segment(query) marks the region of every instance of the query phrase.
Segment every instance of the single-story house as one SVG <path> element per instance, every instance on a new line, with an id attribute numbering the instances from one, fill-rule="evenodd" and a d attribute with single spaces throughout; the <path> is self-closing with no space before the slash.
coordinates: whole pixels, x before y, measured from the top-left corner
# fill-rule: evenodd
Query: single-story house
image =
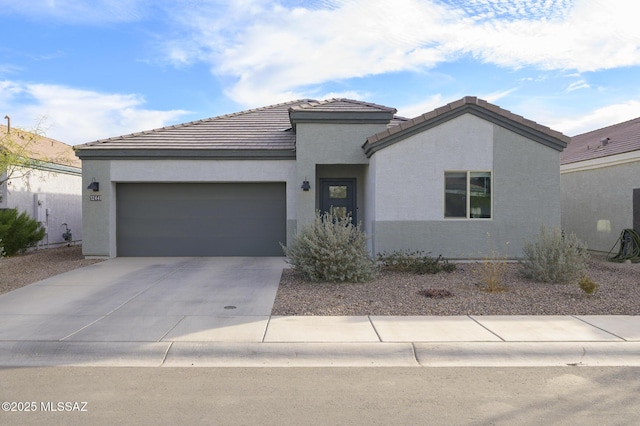
<path id="1" fill-rule="evenodd" d="M 569 146 L 561 155 L 562 225 L 564 230 L 575 233 L 578 237 L 587 243 L 588 248 L 595 251 L 608 252 L 613 249 L 623 229 L 634 229 L 640 233 L 640 118 L 631 120 L 578 135 L 573 137 Z"/>
<path id="2" fill-rule="evenodd" d="M 453 259 L 482 257 L 488 253 L 488 233 L 495 248 L 511 257 L 521 257 L 524 238 L 534 238 L 542 225 L 560 226 L 560 188 L 559 155 L 569 141 L 569 137 L 475 97 L 466 97 L 410 120 L 396 116 L 396 109 L 350 99 L 300 100 L 93 142 L 75 147 L 83 163 L 83 252 L 87 256 L 282 256 L 281 243 L 290 244 L 297 231 L 314 220 L 315 212 L 333 209 L 362 224 L 372 254 L 402 250 L 421 251 Z"/>
<path id="3" fill-rule="evenodd" d="M 19 150 L 23 157 L 34 161 L 22 162 L 9 173 L 5 170 L 0 171 L 0 209 L 16 209 L 20 212 L 26 212 L 42 224 L 46 231 L 44 238 L 37 247 L 46 248 L 82 241 L 82 191 L 81 187 L 82 181 L 81 161 L 76 156 L 71 146 L 59 141 L 15 128 L 0 126 L 3 141 L 9 141 L 12 149 Z"/>

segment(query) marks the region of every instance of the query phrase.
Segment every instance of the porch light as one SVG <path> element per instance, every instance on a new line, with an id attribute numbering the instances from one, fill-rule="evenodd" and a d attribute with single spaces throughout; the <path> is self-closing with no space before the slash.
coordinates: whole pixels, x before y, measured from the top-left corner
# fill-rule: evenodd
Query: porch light
<path id="1" fill-rule="evenodd" d="M 95 181 L 95 178 L 92 178 L 92 181 L 87 188 L 92 190 L 95 192 L 99 191 L 99 182 Z"/>
<path id="2" fill-rule="evenodd" d="M 305 179 L 302 184 L 301 189 L 302 187 L 303 191 L 309 191 L 310 189 L 310 185 L 309 181 Z"/>

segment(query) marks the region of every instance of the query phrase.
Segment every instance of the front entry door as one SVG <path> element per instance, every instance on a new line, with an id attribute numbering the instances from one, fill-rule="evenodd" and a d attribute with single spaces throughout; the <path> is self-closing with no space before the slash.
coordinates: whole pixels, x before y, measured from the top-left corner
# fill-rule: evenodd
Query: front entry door
<path id="1" fill-rule="evenodd" d="M 351 216 L 353 225 L 357 224 L 356 189 L 356 178 L 331 179 L 320 179 L 320 209 L 322 213 L 332 210 L 340 216 Z"/>

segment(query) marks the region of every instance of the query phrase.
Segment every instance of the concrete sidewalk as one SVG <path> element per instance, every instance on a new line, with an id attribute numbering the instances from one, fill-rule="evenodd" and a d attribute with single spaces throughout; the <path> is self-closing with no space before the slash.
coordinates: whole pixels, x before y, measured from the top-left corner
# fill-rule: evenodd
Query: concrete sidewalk
<path id="1" fill-rule="evenodd" d="M 109 338 L 105 333 L 98 339 L 96 333 L 78 334 L 62 340 L 0 340 L 0 367 L 42 366 L 221 367 L 362 367 L 505 367 L 546 366 L 640 366 L 640 316 L 490 316 L 414 317 L 371 316 L 353 317 L 275 317 L 190 317 L 190 321 L 197 322 L 196 332 L 181 332 L 178 326 L 159 340 L 130 340 Z M 194 330 L 194 324 L 189 324 L 183 330 Z"/>
<path id="2" fill-rule="evenodd" d="M 17 366 L 451 366 L 552 366 L 561 365 L 640 366 L 640 316 L 463 316 L 441 317 L 354 316 L 350 317 L 306 316 L 284 317 L 270 315 L 285 263 L 283 258 L 234 258 L 117 258 L 49 278 L 0 296 L 0 367 Z"/>

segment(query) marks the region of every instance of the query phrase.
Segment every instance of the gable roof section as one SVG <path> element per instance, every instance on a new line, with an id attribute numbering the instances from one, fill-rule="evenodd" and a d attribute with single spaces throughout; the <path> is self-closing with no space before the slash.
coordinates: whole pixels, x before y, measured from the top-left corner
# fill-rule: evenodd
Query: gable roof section
<path id="1" fill-rule="evenodd" d="M 343 124 L 360 124 L 369 123 L 388 124 L 394 119 L 394 115 L 397 111 L 396 109 L 372 103 L 342 98 L 335 98 L 322 101 L 311 101 L 293 106 L 289 109 L 290 121 L 295 131 L 296 123 L 309 122 L 319 122 Z"/>
<path id="2" fill-rule="evenodd" d="M 76 155 L 83 159 L 94 158 L 161 158 L 166 157 L 195 158 L 210 157 L 233 158 L 295 158 L 295 135 L 291 128 L 288 111 L 291 107 L 301 104 L 306 104 L 314 101 L 303 99 L 239 112 L 191 122 L 87 143 L 76 147 Z"/>
<path id="3" fill-rule="evenodd" d="M 640 117 L 635 119 L 613 125 L 578 135 L 573 137 L 569 146 L 561 155 L 561 164 L 566 164 L 575 163 L 588 160 L 594 160 L 615 155 L 629 153 L 637 150 L 640 155 Z"/>
<path id="4" fill-rule="evenodd" d="M 25 155 L 32 159 L 46 163 L 55 164 L 64 168 L 69 167 L 77 169 L 81 169 L 81 162 L 74 154 L 73 147 L 60 141 L 12 127 L 10 136 L 15 143 L 26 148 Z M 0 125 L 0 131 L 4 136 L 7 132 L 7 126 Z"/>
<path id="5" fill-rule="evenodd" d="M 468 96 L 412 119 L 391 127 L 368 138 L 364 145 L 365 155 L 369 157 L 379 150 L 428 129 L 467 113 L 477 116 L 551 148 L 561 151 L 567 146 L 571 139 L 559 132 L 489 103 L 476 97 Z"/>

